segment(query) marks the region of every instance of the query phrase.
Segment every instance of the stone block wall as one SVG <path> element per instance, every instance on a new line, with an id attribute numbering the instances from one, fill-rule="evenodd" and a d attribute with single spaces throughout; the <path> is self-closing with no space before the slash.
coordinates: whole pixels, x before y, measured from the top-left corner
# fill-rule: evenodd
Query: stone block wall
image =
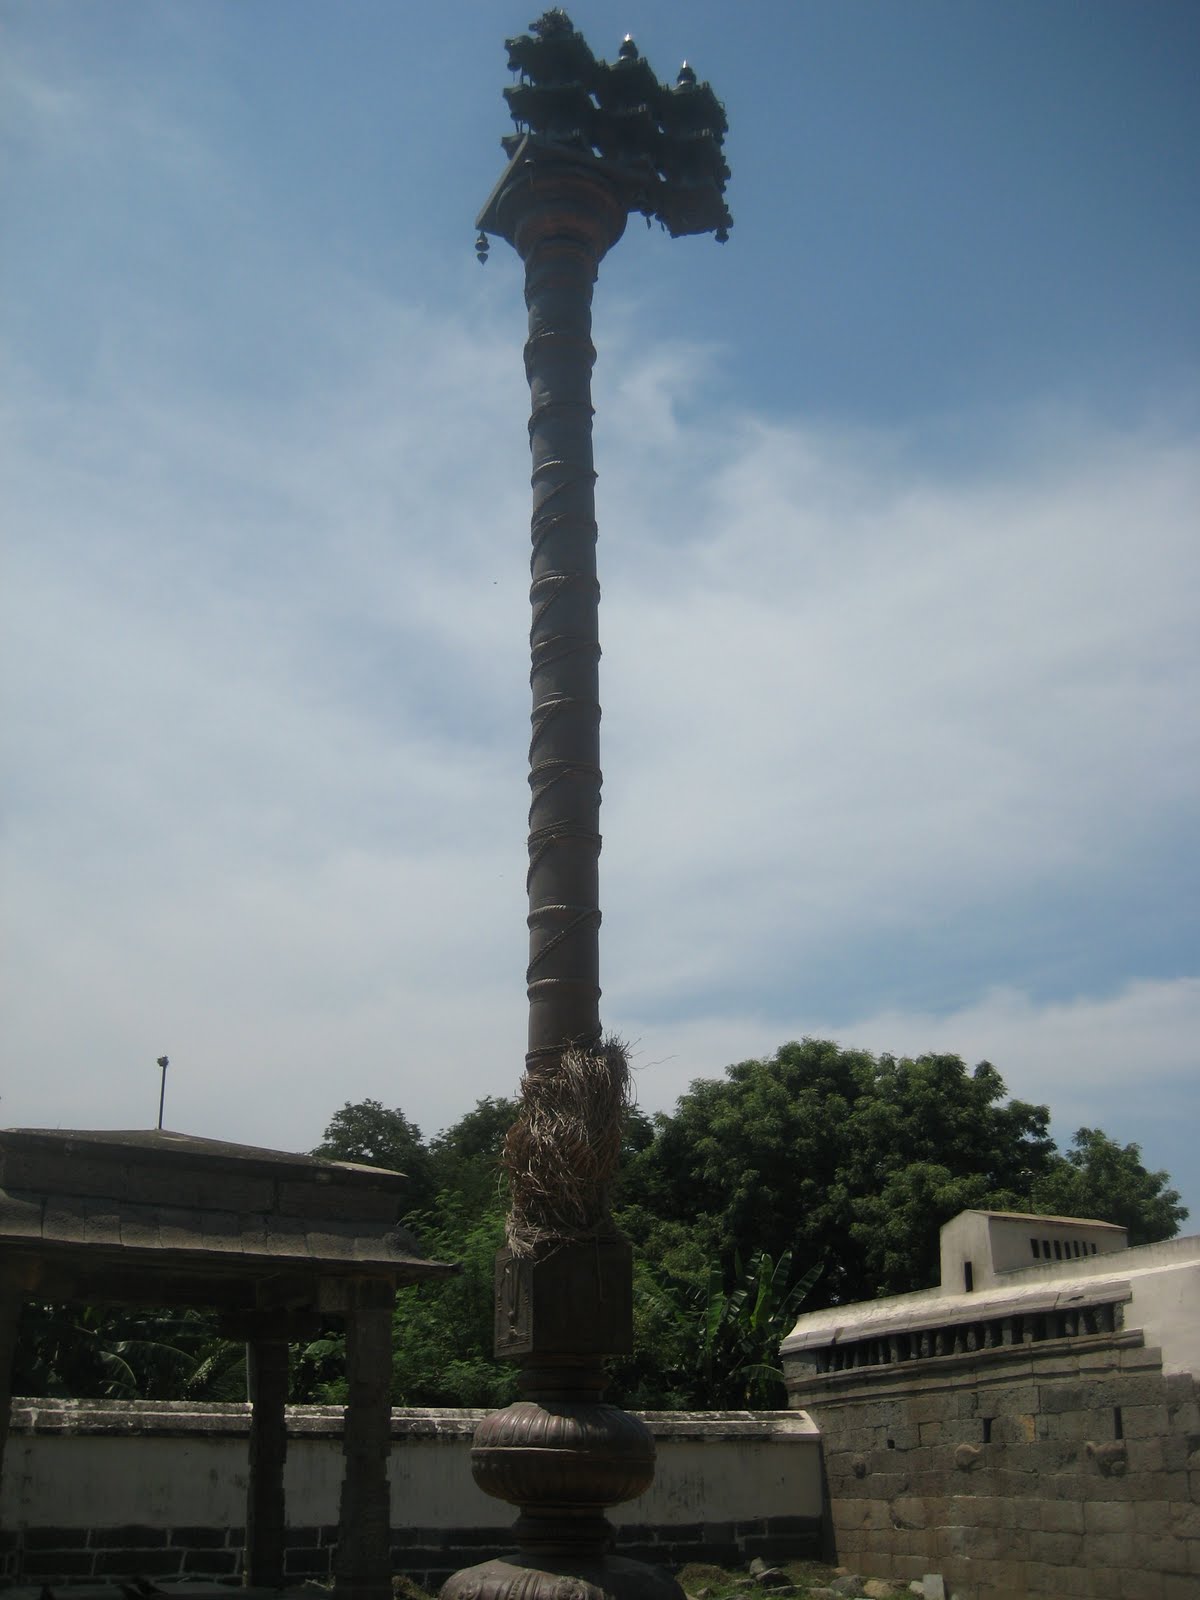
<path id="1" fill-rule="evenodd" d="M 837 1559 L 865 1574 L 904 1580 L 939 1571 L 957 1600 L 1072 1600 L 1200 1600 L 1200 1386 L 1189 1373 L 1164 1375 L 1160 1351 L 1144 1348 L 1138 1332 L 1083 1332 L 1075 1336 L 982 1349 L 958 1339 L 943 1346 L 947 1353 L 895 1362 L 886 1347 L 875 1350 L 875 1364 L 817 1371 L 810 1362 L 789 1364 L 792 1401 L 809 1411 L 822 1434 L 832 1542 Z"/>
<path id="2" fill-rule="evenodd" d="M 0 1531 L 10 1581 L 21 1583 L 103 1583 L 138 1577 L 168 1581 L 199 1575 L 215 1579 L 241 1580 L 243 1528 L 219 1529 L 200 1527 L 155 1528 L 137 1525 L 110 1528 L 58 1527 L 31 1528 Z"/>

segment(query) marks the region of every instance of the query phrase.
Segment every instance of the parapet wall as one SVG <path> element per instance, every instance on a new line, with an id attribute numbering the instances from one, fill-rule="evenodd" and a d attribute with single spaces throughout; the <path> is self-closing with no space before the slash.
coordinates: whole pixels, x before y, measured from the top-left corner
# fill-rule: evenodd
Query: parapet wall
<path id="1" fill-rule="evenodd" d="M 238 1580 L 242 1570 L 249 1420 L 248 1407 L 26 1400 L 14 1401 L 0 1493 L 0 1578 L 21 1582 L 200 1576 Z M 612 1511 L 620 1552 L 659 1564 L 701 1560 L 737 1563 L 761 1554 L 773 1560 L 818 1553 L 822 1520 L 819 1439 L 808 1416 L 793 1412 L 643 1414 L 655 1437 L 658 1462 L 655 1483 L 642 1498 Z M 482 1494 L 470 1475 L 469 1453 L 474 1427 L 486 1412 L 399 1408 L 394 1412 L 390 1464 L 393 1570 L 436 1587 L 452 1572 L 512 1549 L 509 1530 L 517 1510 Z M 330 1578 L 342 1471 L 340 1407 L 297 1407 L 288 1409 L 289 1443 L 285 1482 L 289 1535 L 284 1563 L 288 1580 Z"/>

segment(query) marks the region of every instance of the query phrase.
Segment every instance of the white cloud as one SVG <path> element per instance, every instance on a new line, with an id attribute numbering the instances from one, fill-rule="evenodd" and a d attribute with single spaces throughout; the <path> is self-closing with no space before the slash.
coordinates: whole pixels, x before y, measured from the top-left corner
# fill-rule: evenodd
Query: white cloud
<path id="1" fill-rule="evenodd" d="M 1170 1117 L 1170 1096 L 1195 1089 L 1200 1051 L 1200 976 L 1175 979 L 1133 980 L 1112 993 L 1040 1002 L 1013 988 L 991 988 L 977 1000 L 942 1011 L 924 1012 L 894 1007 L 851 1018 L 798 1012 L 770 1021 L 749 1012 L 653 1025 L 636 1030 L 635 1060 L 643 1102 L 664 1108 L 696 1078 L 720 1077 L 729 1063 L 772 1054 L 785 1041 L 809 1036 L 836 1039 L 845 1047 L 898 1055 L 955 1054 L 971 1064 L 986 1059 L 998 1066 L 1012 1096 L 1050 1105 L 1058 1123 L 1071 1128 L 1128 1099 L 1132 1081 L 1142 1094 L 1161 1097 L 1164 1117 Z"/>
<path id="2" fill-rule="evenodd" d="M 835 1039 L 845 1047 L 903 1056 L 939 1053 L 961 1056 L 970 1066 L 986 1058 L 999 1068 L 1010 1096 L 1050 1107 L 1055 1137 L 1065 1150 L 1078 1126 L 1099 1127 L 1120 1143 L 1138 1142 L 1147 1167 L 1167 1170 L 1191 1213 L 1190 1232 L 1200 1218 L 1200 1173 L 1193 1136 L 1200 1105 L 1200 976 L 1174 979 L 1134 979 L 1111 992 L 1040 1002 L 1013 988 L 992 988 L 975 1000 L 933 1013 L 894 1007 L 853 1017 L 798 1011 L 768 1019 L 751 1011 L 632 1025 L 636 1089 L 643 1108 L 668 1111 L 696 1078 L 722 1078 L 724 1067 L 737 1061 L 770 1056 L 784 1042 L 806 1036 Z"/>
<path id="3" fill-rule="evenodd" d="M 603 566 L 613 574 L 605 607 L 608 881 L 621 934 L 608 969 L 647 994 L 687 978 L 735 984 L 755 967 L 763 942 L 790 941 L 796 952 L 885 923 L 917 922 L 1027 886 L 1100 870 L 1138 818 L 1176 819 L 1195 787 L 1194 757 L 1181 734 L 1197 689 L 1187 604 L 1195 457 L 1178 445 L 1100 438 L 1050 472 L 946 485 L 888 450 L 877 478 L 873 443 L 730 418 L 656 444 L 654 467 L 679 494 L 670 528 L 646 520 L 631 483 L 618 483 L 603 534 Z M 393 840 L 385 794 L 408 825 L 438 835 L 448 812 L 463 847 L 503 809 L 499 783 L 521 760 L 481 765 L 471 746 L 495 743 L 487 716 L 522 719 L 523 503 L 507 463 L 505 351 L 386 312 L 372 351 L 357 350 L 335 391 L 307 397 L 267 429 L 153 392 L 99 418 L 45 413 L 16 473 L 32 535 L 14 558 L 26 599 L 15 615 L 21 779 L 99 855 L 192 834 L 239 872 L 256 870 L 241 845 L 311 863 L 316 836 L 365 821 L 364 851 Z M 390 375 L 416 368 L 443 374 L 419 399 Z M 665 364 L 651 351 L 647 385 L 660 385 Z M 462 725 L 446 715 L 447 685 Z"/>
<path id="4" fill-rule="evenodd" d="M 89 387 L 63 390 L 18 368 L 5 430 L 11 537 L 8 564 L 8 1041 L 18 1068 L 4 1088 L 5 1121 L 139 1123 L 155 1109 L 157 1054 L 172 1054 L 169 1117 L 200 1132 L 306 1146 L 341 1101 L 375 1094 L 435 1130 L 485 1094 L 511 1091 L 521 1070 L 527 494 L 519 349 L 480 302 L 458 318 L 395 303 L 315 260 L 272 287 L 279 323 L 303 327 L 302 351 L 257 387 L 229 389 L 172 359 L 205 333 L 119 306 Z M 937 965 L 939 928 L 965 912 L 983 924 L 1085 884 L 1099 903 L 1130 858 L 1181 832 L 1198 784 L 1194 743 L 1197 452 L 1164 430 L 1118 435 L 1092 424 L 1016 420 L 1001 463 L 932 465 L 921 442 L 714 409 L 718 353 L 661 345 L 618 314 L 597 383 L 606 782 L 602 957 L 609 1020 L 644 1041 L 643 1094 L 666 1105 L 690 1079 L 809 1030 L 891 1050 L 939 1048 L 994 1058 L 1021 1094 L 1023 1065 L 1054 1059 L 1064 1106 L 1076 1103 L 1067 1061 L 1110 1060 L 1114 1095 L 1139 987 L 1080 984 L 1111 999 L 1033 1004 L 982 965 L 948 976 L 936 1015 L 906 1007 L 879 974 L 879 1003 L 794 1005 L 787 987 L 820 956 L 872 992 L 871 940 L 919 936 Z M 1167 1084 L 1194 1036 L 1194 992 L 1159 983 L 1130 955 L 1126 976 L 1140 975 L 1149 1082 Z"/>
<path id="5" fill-rule="evenodd" d="M 639 996 L 689 967 L 704 982 L 752 971 L 764 944 L 789 940 L 797 955 L 877 926 L 919 925 L 969 909 L 983 916 L 1013 893 L 1054 893 L 1119 872 L 1132 842 L 1182 827 L 1200 780 L 1190 709 L 1200 688 L 1191 602 L 1200 575 L 1191 530 L 1200 466 L 1191 443 L 1093 435 L 1062 460 L 947 482 L 885 440 L 880 473 L 872 440 L 825 439 L 817 429 L 776 424 L 745 427 L 705 457 L 712 435 L 683 442 L 669 479 L 679 491 L 675 524 L 691 531 L 672 556 L 677 582 L 656 559 L 657 525 L 627 508 L 611 518 L 605 564 L 616 569 L 621 608 L 605 612 L 607 761 L 612 770 L 606 819 L 615 895 L 637 898 L 618 958 L 620 972 L 637 971 Z"/>

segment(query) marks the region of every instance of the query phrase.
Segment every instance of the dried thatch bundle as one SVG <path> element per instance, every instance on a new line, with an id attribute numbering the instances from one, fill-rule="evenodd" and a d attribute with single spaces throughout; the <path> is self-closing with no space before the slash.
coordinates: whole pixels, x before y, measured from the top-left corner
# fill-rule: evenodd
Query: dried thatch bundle
<path id="1" fill-rule="evenodd" d="M 620 1041 L 611 1038 L 595 1048 L 569 1048 L 556 1063 L 527 1070 L 523 1078 L 521 1108 L 505 1139 L 503 1164 L 509 1176 L 511 1200 L 506 1239 L 514 1255 L 529 1256 L 540 1246 L 587 1238 L 614 1230 L 609 1217 L 609 1186 L 618 1164 L 625 1111 L 629 1103 L 629 1069 L 626 1049 Z"/>

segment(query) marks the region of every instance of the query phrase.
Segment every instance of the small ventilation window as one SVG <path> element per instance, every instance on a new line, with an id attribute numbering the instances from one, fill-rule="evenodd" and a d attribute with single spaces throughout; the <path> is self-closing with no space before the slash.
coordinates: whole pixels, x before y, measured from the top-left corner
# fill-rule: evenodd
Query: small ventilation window
<path id="1" fill-rule="evenodd" d="M 1097 1254 L 1097 1244 L 1093 1241 L 1090 1246 L 1090 1253 L 1093 1255 Z"/>
<path id="2" fill-rule="evenodd" d="M 982 1422 L 983 1433 L 982 1442 L 986 1444 L 990 1443 L 992 1438 L 992 1427 L 993 1419 L 990 1417 L 983 1417 Z"/>
<path id="3" fill-rule="evenodd" d="M 973 1269 L 973 1263 L 969 1260 L 964 1262 L 963 1270 L 964 1278 L 964 1292 L 969 1293 L 973 1292 L 974 1288 Z"/>
<path id="4" fill-rule="evenodd" d="M 1061 1240 L 1055 1239 L 1053 1242 L 1054 1252 L 1054 1256 L 1056 1260 L 1062 1260 Z"/>
<path id="5" fill-rule="evenodd" d="M 1039 1240 L 1035 1237 L 1031 1237 L 1030 1240 L 1031 1249 L 1034 1259 L 1038 1259 L 1040 1256 Z"/>
<path id="6" fill-rule="evenodd" d="M 1075 1258 L 1079 1258 L 1081 1253 L 1080 1248 L 1080 1244 L 1078 1240 L 1072 1240 L 1072 1253 Z"/>
<path id="7" fill-rule="evenodd" d="M 1050 1243 L 1048 1239 L 1042 1239 L 1042 1254 L 1045 1259 L 1049 1259 L 1051 1255 Z"/>

